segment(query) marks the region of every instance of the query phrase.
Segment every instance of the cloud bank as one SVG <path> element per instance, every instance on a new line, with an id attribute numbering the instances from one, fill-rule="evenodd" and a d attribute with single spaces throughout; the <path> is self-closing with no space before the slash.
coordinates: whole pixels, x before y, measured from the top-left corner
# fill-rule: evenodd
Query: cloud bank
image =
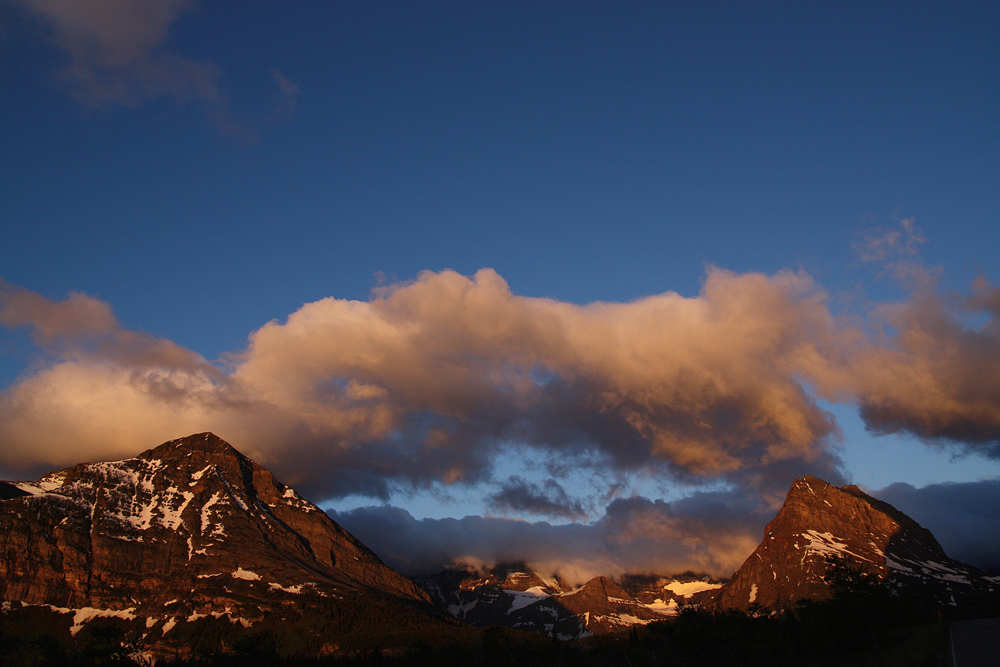
<path id="1" fill-rule="evenodd" d="M 559 574 L 573 584 L 582 584 L 594 576 L 633 573 L 675 574 L 688 570 L 729 578 L 759 543 L 774 512 L 759 505 L 743 490 L 716 492 L 698 492 L 672 503 L 637 496 L 613 500 L 598 521 L 558 525 L 497 517 L 466 516 L 460 519 L 416 519 L 403 509 L 386 505 L 360 508 L 346 512 L 330 511 L 331 516 L 377 552 L 389 565 L 408 575 L 429 574 L 456 562 L 483 564 L 525 559 L 544 574 Z M 981 482 L 934 484 L 919 489 L 901 482 L 870 493 L 916 518 L 937 537 L 947 555 L 993 573 L 1000 573 L 1000 478 Z"/>
<path id="2" fill-rule="evenodd" d="M 645 572 L 667 574 L 691 570 L 728 578 L 759 543 L 767 522 L 774 514 L 765 512 L 739 492 L 700 492 L 674 504 L 642 497 L 618 498 L 608 505 L 603 516 L 591 523 L 552 524 L 494 517 L 467 516 L 460 519 L 415 519 L 404 509 L 388 506 L 360 508 L 349 512 L 330 512 L 332 517 L 376 552 L 389 565 L 407 575 L 430 574 L 456 561 L 484 564 L 524 559 L 545 575 L 558 574 L 572 584 L 580 585 L 595 576 Z"/>
<path id="3" fill-rule="evenodd" d="M 803 365 L 825 365 L 814 339 L 835 336 L 823 297 L 805 275 L 740 276 L 713 269 L 699 298 L 688 299 L 669 293 L 625 304 L 577 305 L 516 296 L 495 272 L 484 269 L 471 278 L 447 271 L 382 290 L 368 303 L 329 298 L 303 306 L 284 323 L 271 322 L 252 334 L 248 348 L 236 354 L 224 374 L 196 354 L 166 341 L 121 329 L 104 303 L 79 294 L 57 304 L 17 288 L 4 289 L 1 320 L 9 325 L 33 327 L 37 340 L 55 357 L 51 365 L 8 389 L 3 396 L 4 465 L 43 460 L 54 465 L 72 462 L 84 452 L 97 457 L 124 452 L 139 437 L 168 439 L 179 431 L 217 430 L 272 461 L 303 460 L 291 477 L 331 495 L 356 492 L 388 496 L 387 479 L 413 484 L 475 482 L 490 478 L 493 453 L 507 441 L 621 470 L 663 467 L 681 475 L 706 476 L 761 470 L 784 460 L 822 458 L 822 442 L 834 426 L 794 378 Z"/>
<path id="4" fill-rule="evenodd" d="M 920 517 L 920 523 L 934 534 L 950 557 L 996 574 L 1000 572 L 1000 478 L 974 482 L 934 484 L 919 488 L 903 483 L 896 483 L 872 493 L 912 517 Z"/>
<path id="5" fill-rule="evenodd" d="M 826 474 L 837 466 L 829 447 L 837 432 L 832 417 L 817 406 L 817 398 L 857 403 L 868 427 L 876 432 L 905 431 L 927 440 L 1000 456 L 1000 384 L 982 379 L 1000 376 L 997 288 L 980 279 L 968 298 L 946 300 L 924 285 L 907 302 L 875 307 L 869 327 L 843 325 L 831 314 L 826 293 L 804 273 L 736 274 L 712 267 L 698 296 L 688 298 L 670 292 L 629 302 L 580 305 L 515 295 L 497 273 L 485 268 L 469 278 L 450 271 L 422 273 L 415 281 L 381 288 L 366 302 L 329 298 L 305 305 L 282 322 L 272 321 L 251 334 L 247 348 L 234 353 L 224 369 L 171 342 L 121 328 L 107 303 L 77 293 L 58 303 L 6 283 L 0 291 L 0 324 L 29 328 L 51 362 L 5 390 L 0 401 L 1 464 L 8 467 L 61 466 L 81 460 L 131 454 L 136 447 L 203 430 L 215 431 L 253 452 L 290 481 L 323 498 L 358 493 L 389 499 L 392 483 L 415 488 L 490 480 L 494 458 L 506 443 L 515 442 L 540 456 L 618 472 L 652 471 L 682 480 L 729 479 L 764 492 L 784 493 L 791 474 L 810 469 Z M 574 517 L 575 508 L 559 485 L 543 488 L 512 480 L 494 499 L 500 507 L 537 508 L 549 503 L 551 516 Z M 985 322 L 974 331 L 960 324 L 963 310 L 975 310 Z"/>

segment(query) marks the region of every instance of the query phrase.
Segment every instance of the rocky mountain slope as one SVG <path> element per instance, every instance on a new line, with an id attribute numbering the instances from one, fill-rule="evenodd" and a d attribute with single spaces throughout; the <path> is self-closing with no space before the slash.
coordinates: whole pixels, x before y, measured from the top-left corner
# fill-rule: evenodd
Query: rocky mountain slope
<path id="1" fill-rule="evenodd" d="M 625 575 L 615 581 L 598 576 L 575 590 L 557 576 L 544 577 L 523 563 L 501 564 L 484 571 L 466 567 L 449 569 L 413 582 L 383 564 L 378 557 L 316 507 L 214 434 L 204 433 L 169 442 L 124 461 L 81 464 L 31 482 L 0 484 L 0 641 L 30 627 L 43 627 L 69 645 L 87 637 L 92 625 L 117 622 L 123 637 L 142 655 L 181 657 L 202 650 L 230 650 L 241 631 L 277 636 L 289 655 L 346 654 L 388 644 L 403 636 L 421 641 L 436 633 L 454 641 L 467 627 L 500 625 L 569 640 L 608 633 L 670 617 L 687 604 L 719 609 L 788 608 L 803 599 L 821 599 L 831 594 L 825 577 L 830 558 L 844 558 L 885 580 L 896 593 L 917 592 L 947 607 L 965 608 L 1000 589 L 1000 580 L 948 558 L 932 535 L 903 513 L 851 486 L 837 488 L 811 476 L 796 480 L 758 547 L 726 585 L 705 576 Z"/>
<path id="2" fill-rule="evenodd" d="M 543 577 L 523 563 L 502 563 L 484 571 L 469 567 L 449 568 L 431 576 L 419 577 L 415 579 L 440 606 L 457 618 L 475 626 L 502 625 L 568 639 L 615 632 L 669 617 L 677 613 L 680 605 L 691 603 L 697 595 L 712 591 L 722 585 L 709 578 L 690 575 L 667 577 L 626 575 L 619 584 L 605 577 L 596 577 L 579 588 L 573 589 L 557 576 Z"/>
<path id="3" fill-rule="evenodd" d="M 378 557 L 316 507 L 218 437 L 207 432 L 172 441 L 124 461 L 82 464 L 44 477 L 36 482 L 5 484 L 0 492 L 0 567 L 0 594 L 6 613 L 29 606 L 42 606 L 59 615 L 73 637 L 93 618 L 110 616 L 143 624 L 143 646 L 169 645 L 175 626 L 211 619 L 251 627 L 269 617 L 299 617 L 310 610 L 348 608 L 358 615 L 376 606 L 434 612 L 426 592 L 381 562 Z"/>
<path id="4" fill-rule="evenodd" d="M 998 579 L 948 557 L 930 532 L 890 505 L 864 493 L 855 486 L 836 487 L 814 477 L 808 476 L 794 481 L 781 509 L 766 528 L 764 539 L 725 586 L 720 589 L 714 603 L 717 608 L 746 610 L 754 606 L 776 609 L 792 607 L 802 599 L 820 600 L 830 596 L 830 588 L 824 577 L 831 559 L 843 558 L 848 563 L 880 578 L 896 593 L 913 593 L 931 598 L 940 606 L 956 608 L 974 605 L 998 589 Z"/>

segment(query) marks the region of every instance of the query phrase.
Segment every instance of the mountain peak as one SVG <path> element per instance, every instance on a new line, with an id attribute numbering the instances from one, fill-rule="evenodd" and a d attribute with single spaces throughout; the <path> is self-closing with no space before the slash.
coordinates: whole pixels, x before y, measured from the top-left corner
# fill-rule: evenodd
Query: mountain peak
<path id="1" fill-rule="evenodd" d="M 870 496 L 853 485 L 839 488 L 811 475 L 793 481 L 782 507 L 766 528 L 763 541 L 719 592 L 716 603 L 724 609 L 745 609 L 755 605 L 767 608 L 789 607 L 804 599 L 822 599 L 830 596 L 830 589 L 825 577 L 829 559 L 847 559 L 852 565 L 878 577 L 894 590 L 919 590 L 935 598 L 939 604 L 957 605 L 956 599 L 979 596 L 993 587 L 981 572 L 948 558 L 933 535 L 915 521 L 889 504 Z"/>
<path id="2" fill-rule="evenodd" d="M 604 576 L 597 576 L 589 581 L 576 592 L 581 593 L 590 593 L 600 595 L 607 598 L 628 599 L 632 597 L 617 584 Z"/>
<path id="3" fill-rule="evenodd" d="M 178 458 L 195 455 L 200 455 L 206 458 L 216 456 L 246 458 L 243 454 L 226 441 L 211 432 L 204 432 L 169 441 L 140 454 L 137 458 L 149 460 L 174 460 Z"/>
<path id="4" fill-rule="evenodd" d="M 98 609 L 148 616 L 148 623 L 163 623 L 163 635 L 181 619 L 209 615 L 245 620 L 262 618 L 262 614 L 353 597 L 362 605 L 389 598 L 424 608 L 430 601 L 416 585 L 383 564 L 378 557 L 320 510 L 213 433 L 200 433 L 162 444 L 133 458 L 110 462 L 85 463 L 50 474 L 38 481 L 0 486 L 0 552 L 15 555 L 0 562 L 0 599 L 67 610 Z"/>

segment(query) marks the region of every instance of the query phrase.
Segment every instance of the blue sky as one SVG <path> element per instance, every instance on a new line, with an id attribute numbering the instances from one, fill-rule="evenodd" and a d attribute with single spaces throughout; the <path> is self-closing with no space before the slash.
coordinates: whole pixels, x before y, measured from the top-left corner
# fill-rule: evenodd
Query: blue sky
<path id="1" fill-rule="evenodd" d="M 762 504 L 746 510 L 749 536 L 772 509 L 771 493 L 805 472 L 836 474 L 870 488 L 997 480 L 998 474 L 996 287 L 1000 238 L 1000 11 L 994 3 L 628 3 L 480 2 L 248 3 L 6 0 L 0 3 L 0 118 L 5 129 L 0 166 L 0 274 L 6 282 L 0 347 L 8 478 L 89 458 L 130 454 L 194 430 L 214 430 L 341 510 L 388 502 L 421 519 L 484 513 L 557 523 L 598 521 L 614 498 L 684 499 L 695 493 L 752 493 Z M 673 291 L 688 315 L 741 289 L 755 299 L 772 287 L 801 307 L 811 294 L 837 323 L 824 341 L 824 370 L 781 356 L 776 388 L 807 395 L 799 415 L 816 422 L 798 454 L 747 454 L 764 436 L 727 450 L 725 460 L 688 453 L 662 415 L 678 402 L 643 403 L 659 380 L 621 380 L 582 347 L 572 359 L 530 348 L 531 323 L 495 340 L 500 361 L 468 342 L 482 333 L 456 315 L 421 315 L 457 288 L 482 295 L 485 312 L 504 292 L 476 271 L 492 269 L 532 317 L 561 316 L 565 331 L 600 340 L 586 303 L 626 304 Z M 359 314 L 359 346 L 401 319 L 455 342 L 429 351 L 422 342 L 377 349 L 405 366 L 405 350 L 420 349 L 422 369 L 471 360 L 502 379 L 483 390 L 490 398 L 470 412 L 448 407 L 443 396 L 478 396 L 475 382 L 441 372 L 457 384 L 430 401 L 386 368 L 341 360 L 319 380 L 311 374 L 349 335 L 346 306 L 309 309 L 340 335 L 283 360 L 314 382 L 331 383 L 305 407 L 266 371 L 262 326 L 285 354 L 304 338 L 290 316 L 327 298 L 374 303 L 374 294 L 400 296 L 377 326 Z M 871 369 L 917 367 L 924 360 L 949 407 L 966 402 L 962 424 L 926 415 L 928 395 L 907 394 Z M 266 426 L 238 428 L 231 412 L 216 421 L 203 396 L 232 401 L 238 383 L 259 388 L 239 399 L 279 410 Z M 156 408 L 122 399 L 123 384 L 168 368 L 173 375 Z M 931 334 L 936 317 L 955 325 L 935 346 L 907 348 L 905 333 Z M 591 424 L 581 415 L 620 389 L 614 424 Z M 370 486 L 325 482 L 306 473 L 345 464 Z M 727 393 L 710 413 L 753 423 L 753 411 Z M 638 307 L 608 348 L 608 359 L 647 325 Z M 577 435 L 556 434 L 542 413 L 563 381 L 560 423 Z M 111 407 L 106 424 L 68 417 L 56 428 L 44 414 L 99 411 Z M 499 427 L 484 416 L 487 407 L 514 395 Z M 733 371 L 725 358 L 710 355 L 706 372 L 715 380 Z M 452 438 L 437 457 L 430 445 L 437 428 Z M 871 346 L 863 363 L 847 329 Z M 365 420 L 367 430 L 344 426 L 347 412 Z M 497 454 L 522 445 L 529 440 L 523 460 Z M 638 437 L 629 450 L 610 441 Z M 810 285 L 779 278 L 788 270 Z"/>

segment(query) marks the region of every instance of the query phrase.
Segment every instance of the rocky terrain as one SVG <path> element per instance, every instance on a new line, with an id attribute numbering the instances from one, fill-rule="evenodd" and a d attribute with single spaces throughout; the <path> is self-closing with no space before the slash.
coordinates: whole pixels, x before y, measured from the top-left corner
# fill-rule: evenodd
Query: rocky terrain
<path id="1" fill-rule="evenodd" d="M 143 625 L 142 645 L 154 651 L 181 633 L 179 627 L 210 619 L 249 628 L 267 619 L 300 617 L 307 614 L 349 609 L 352 616 L 393 607 L 435 615 L 427 593 L 381 562 L 378 557 L 316 507 L 214 434 L 205 433 L 172 441 L 124 461 L 83 464 L 46 476 L 37 482 L 6 484 L 0 491 L 9 498 L 0 503 L 0 594 L 6 614 L 27 607 L 43 607 L 55 614 L 73 637 L 94 618 L 113 617 Z"/>
<path id="2" fill-rule="evenodd" d="M 807 476 L 794 482 L 781 509 L 766 528 L 764 539 L 718 594 L 712 605 L 723 610 L 753 608 L 779 609 L 792 607 L 800 600 L 821 600 L 830 597 L 830 587 L 825 577 L 832 559 L 840 559 L 884 581 L 896 594 L 915 594 L 932 598 L 940 607 L 967 608 L 988 597 L 999 588 L 998 577 L 988 577 L 985 573 L 947 557 L 931 532 L 889 504 L 867 495 L 855 486 L 836 487 L 815 477 Z"/>
<path id="3" fill-rule="evenodd" d="M 448 568 L 432 576 L 419 577 L 415 580 L 428 592 L 436 603 L 457 618 L 475 626 L 502 625 L 567 639 L 617 632 L 635 625 L 644 625 L 676 614 L 681 605 L 694 603 L 722 585 L 706 576 L 684 575 L 677 577 L 659 577 L 652 575 L 625 575 L 620 583 L 598 576 L 579 588 L 572 588 L 558 576 L 543 577 L 523 563 L 502 563 L 484 571 L 469 567 Z"/>
<path id="4" fill-rule="evenodd" d="M 188 657 L 236 650 L 247 637 L 265 638 L 287 656 L 349 655 L 441 637 L 480 648 L 483 640 L 472 627 L 499 626 L 569 640 L 617 632 L 673 617 L 684 607 L 718 610 L 779 610 L 830 597 L 830 569 L 837 558 L 870 574 L 898 595 L 917 594 L 944 609 L 971 609 L 1000 591 L 1000 580 L 947 557 L 931 533 L 897 510 L 849 485 L 840 489 L 810 476 L 795 481 L 760 545 L 726 584 L 703 575 L 597 577 L 575 589 L 557 575 L 543 576 L 525 563 L 503 563 L 484 570 L 460 566 L 412 581 L 383 564 L 378 557 L 318 508 L 218 437 L 207 432 L 175 440 L 123 461 L 81 464 L 32 482 L 0 483 L 0 640 L 45 631 L 72 653 L 94 627 L 112 623 L 121 643 L 143 659 Z"/>
<path id="5" fill-rule="evenodd" d="M 459 619 L 476 626 L 505 625 L 568 639 L 612 632 L 676 615 L 684 606 L 718 610 L 779 610 L 795 607 L 800 600 L 825 600 L 832 595 L 827 573 L 834 560 L 877 577 L 895 594 L 917 596 L 931 601 L 940 609 L 970 613 L 1000 590 L 1000 579 L 949 558 L 930 532 L 888 504 L 865 494 L 855 486 L 835 487 L 813 476 L 795 480 L 780 511 L 767 527 L 763 541 L 727 583 L 693 574 L 675 576 L 625 575 L 615 582 L 600 576 L 574 591 L 556 576 L 543 578 L 524 563 L 502 564 L 483 572 L 470 568 L 454 568 L 417 580 L 435 602 Z"/>

